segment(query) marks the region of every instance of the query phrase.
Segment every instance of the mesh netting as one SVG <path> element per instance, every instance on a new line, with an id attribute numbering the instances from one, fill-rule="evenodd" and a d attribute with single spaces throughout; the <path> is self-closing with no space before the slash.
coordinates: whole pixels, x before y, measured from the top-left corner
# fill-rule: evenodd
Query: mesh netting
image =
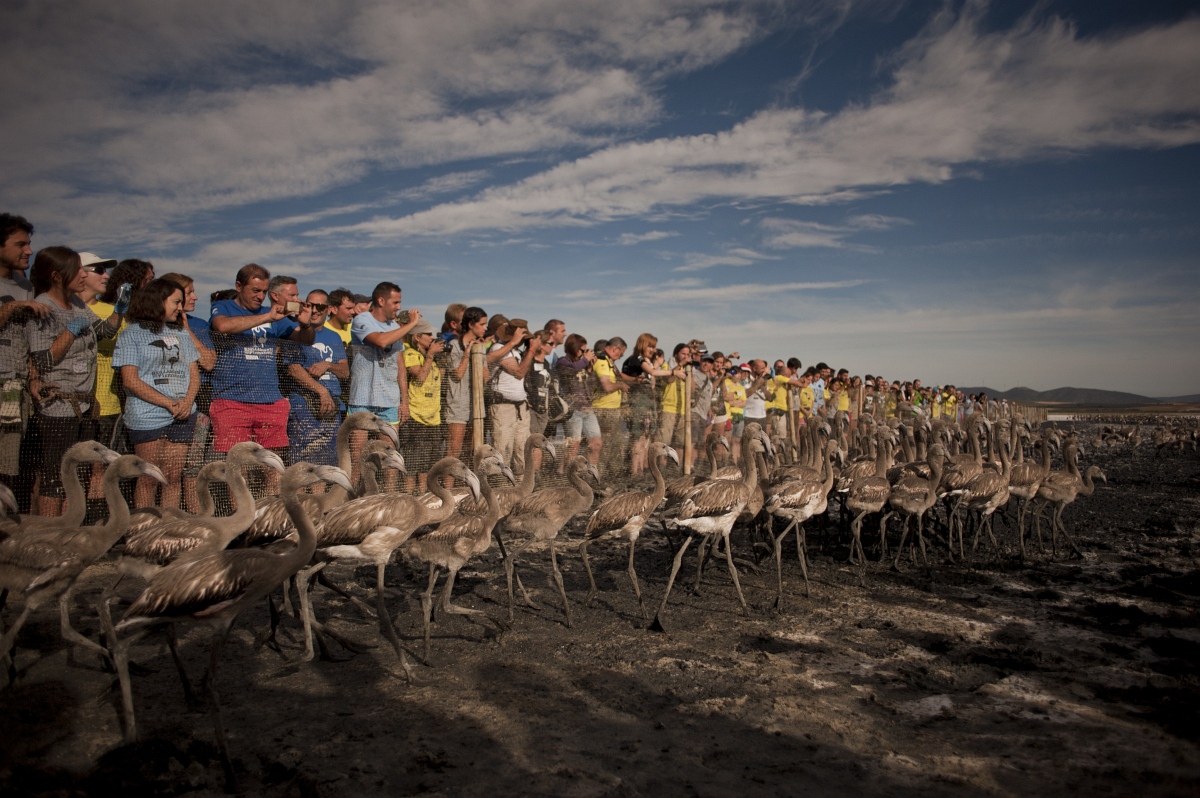
<path id="1" fill-rule="evenodd" d="M 700 389 L 668 395 L 667 387 L 650 379 L 616 395 L 604 393 L 592 374 L 568 376 L 550 367 L 528 370 L 525 401 L 509 400 L 494 390 L 498 367 L 477 354 L 458 379 L 453 348 L 435 357 L 423 380 L 408 377 L 408 406 L 399 411 L 398 367 L 405 356 L 401 343 L 382 351 L 378 347 L 345 346 L 335 331 L 325 328 L 311 346 L 264 334 L 220 335 L 197 326 L 193 333 L 168 327 L 131 349 L 125 338 L 101 344 L 89 367 L 94 370 L 94 393 L 86 396 L 54 389 L 58 375 L 54 369 L 16 395 L 22 420 L 3 426 L 10 456 L 2 477 L 16 492 L 23 512 L 29 512 L 34 496 L 60 499 L 65 493 L 59 473 L 64 453 L 75 442 L 94 439 L 120 453 L 136 453 L 161 467 L 169 482 L 163 488 L 146 479 L 126 490 L 134 506 L 178 506 L 197 511 L 196 476 L 205 464 L 222 458 L 234 443 L 250 439 L 278 452 L 285 462 L 338 463 L 337 434 L 348 411 L 368 409 L 389 420 L 398 418 L 399 448 L 411 477 L 386 476 L 383 490 L 426 491 L 425 474 L 446 454 L 467 460 L 479 440 L 497 446 L 518 475 L 525 470 L 525 444 L 531 433 L 543 433 L 559 456 L 553 460 L 536 453 L 543 485 L 565 482 L 564 469 L 573 456 L 583 455 L 596 465 L 606 486 L 617 487 L 649 480 L 648 444 L 658 439 L 677 448 L 683 462 L 666 470 L 711 469 L 704 442 L 711 432 L 726 437 L 732 446 L 715 448 L 710 460 L 718 467 L 733 463 L 744 419 Z M 145 401 L 124 377 L 131 361 L 143 386 L 186 392 L 192 360 L 196 360 L 199 376 L 194 413 L 170 413 Z M 790 392 L 787 411 L 773 407 L 761 421 L 773 436 L 799 441 L 806 421 L 798 391 Z M 913 411 L 902 403 L 868 393 L 852 396 L 847 415 L 870 414 L 881 420 Z M 99 466 L 80 465 L 80 480 L 93 515 L 103 511 Z M 1021 411 L 1031 422 L 1045 420 L 1042 409 L 992 403 L 986 411 L 996 417 Z M 367 436 L 364 432 L 349 439 L 357 479 L 357 457 Z M 273 491 L 272 479 L 252 475 L 256 495 Z M 218 512 L 229 512 L 229 503 L 217 484 Z M 423 359 L 411 351 L 404 362 L 419 369 Z M 945 414 L 961 421 L 963 406 Z M 940 408 L 923 408 L 924 415 L 943 415 Z"/>

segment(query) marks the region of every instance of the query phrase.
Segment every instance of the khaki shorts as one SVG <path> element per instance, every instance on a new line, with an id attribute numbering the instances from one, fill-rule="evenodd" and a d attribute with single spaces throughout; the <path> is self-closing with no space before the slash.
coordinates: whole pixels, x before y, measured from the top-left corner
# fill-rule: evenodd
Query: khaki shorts
<path id="1" fill-rule="evenodd" d="M 20 460 L 21 442 L 28 428 L 28 424 L 31 413 L 31 399 L 26 393 L 22 398 L 21 409 L 21 420 L 19 424 L 13 424 L 0 428 L 0 474 L 7 476 L 17 476 L 20 472 Z"/>

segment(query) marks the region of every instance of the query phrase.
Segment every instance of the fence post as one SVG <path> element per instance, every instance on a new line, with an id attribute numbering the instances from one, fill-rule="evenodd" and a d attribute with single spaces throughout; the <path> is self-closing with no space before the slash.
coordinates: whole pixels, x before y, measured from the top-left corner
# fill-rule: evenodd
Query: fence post
<path id="1" fill-rule="evenodd" d="M 789 386 L 785 395 L 787 404 L 786 412 L 787 434 L 788 440 L 794 445 L 798 444 L 799 409 L 798 396 L 798 390 Z"/>
<path id="2" fill-rule="evenodd" d="M 481 342 L 472 343 L 470 358 L 472 402 L 473 436 L 472 457 L 474 451 L 484 444 L 484 426 L 485 418 L 484 395 L 484 385 L 487 378 L 486 356 Z"/>
<path id="3" fill-rule="evenodd" d="M 692 473 L 692 455 L 693 445 L 691 429 L 691 413 L 693 378 L 693 366 L 689 363 L 685 368 L 685 379 L 683 408 L 684 412 L 681 420 L 684 425 L 684 446 L 683 473 L 687 475 Z"/>

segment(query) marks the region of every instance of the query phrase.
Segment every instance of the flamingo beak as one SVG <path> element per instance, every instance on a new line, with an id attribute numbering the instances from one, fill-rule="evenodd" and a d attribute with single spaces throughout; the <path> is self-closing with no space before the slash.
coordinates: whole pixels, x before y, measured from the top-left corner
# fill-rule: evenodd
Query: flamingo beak
<path id="1" fill-rule="evenodd" d="M 474 499 L 478 501 L 482 497 L 479 479 L 471 470 L 464 467 L 461 476 L 466 481 Z"/>
<path id="2" fill-rule="evenodd" d="M 393 449 L 388 451 L 384 459 L 384 463 L 386 467 L 396 470 L 404 474 L 407 474 L 405 463 L 402 455 Z"/>
<path id="3" fill-rule="evenodd" d="M 258 463 L 274 470 L 281 474 L 286 470 L 283 462 L 279 455 L 272 451 L 264 448 L 255 452 L 255 458 Z"/>
<path id="4" fill-rule="evenodd" d="M 731 451 L 731 445 L 729 441 L 724 436 L 720 436 L 717 440 L 720 445 L 724 447 L 727 451 Z"/>
<path id="5" fill-rule="evenodd" d="M 165 485 L 169 483 L 168 482 L 161 470 L 155 465 L 144 461 L 138 465 L 138 470 L 144 475 L 152 478 Z"/>
<path id="6" fill-rule="evenodd" d="M 4 485 L 0 484 L 0 504 L 7 510 L 14 514 L 20 512 L 16 498 L 11 489 Z"/>
<path id="7" fill-rule="evenodd" d="M 340 486 L 349 492 L 354 492 L 348 476 L 345 471 L 335 466 L 318 466 L 315 471 L 316 475 L 323 481 Z"/>
<path id="8" fill-rule="evenodd" d="M 503 475 L 510 483 L 514 485 L 517 483 L 517 479 L 514 473 L 508 466 L 501 463 L 500 468 Z"/>
<path id="9" fill-rule="evenodd" d="M 101 455 L 102 461 L 106 466 L 111 464 L 120 457 L 120 454 L 107 447 L 100 447 L 104 450 Z"/>
<path id="10" fill-rule="evenodd" d="M 589 472 L 597 483 L 597 484 L 601 484 L 601 480 L 599 472 L 595 465 L 589 463 L 587 467 L 588 474 Z"/>
<path id="11" fill-rule="evenodd" d="M 770 456 L 775 457 L 775 448 L 769 437 L 764 434 L 758 438 L 763 442 L 766 453 Z"/>
<path id="12" fill-rule="evenodd" d="M 665 447 L 664 454 L 674 461 L 677 465 L 681 462 L 677 451 L 673 448 L 668 446 L 669 447 Z"/>
<path id="13" fill-rule="evenodd" d="M 382 419 L 376 418 L 377 424 L 377 428 L 381 435 L 389 440 L 393 447 L 398 447 L 399 443 L 398 433 L 394 425 Z"/>

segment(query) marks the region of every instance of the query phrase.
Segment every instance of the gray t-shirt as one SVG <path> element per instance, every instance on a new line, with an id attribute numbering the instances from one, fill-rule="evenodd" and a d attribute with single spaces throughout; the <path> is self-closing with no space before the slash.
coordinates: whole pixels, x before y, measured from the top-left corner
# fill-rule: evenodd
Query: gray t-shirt
<path id="1" fill-rule="evenodd" d="M 693 386 L 693 401 L 692 412 L 694 417 L 700 420 L 708 420 L 712 403 L 713 383 L 699 368 L 694 368 L 692 372 Z"/>
<path id="2" fill-rule="evenodd" d="M 454 338 L 448 347 L 449 359 L 445 375 L 445 379 L 447 386 L 445 416 L 446 423 L 468 423 L 471 419 L 471 398 L 470 369 L 465 370 L 462 381 L 455 379 L 455 371 L 459 366 L 466 355 L 464 348 L 460 339 Z"/>
<path id="3" fill-rule="evenodd" d="M 49 350 L 54 341 L 66 328 L 68 322 L 81 315 L 87 319 L 89 325 L 74 340 L 62 359 L 47 372 L 40 375 L 43 386 L 53 386 L 60 394 L 90 394 L 94 389 L 97 361 L 97 339 L 92 325 L 100 319 L 76 296 L 71 297 L 69 310 L 62 308 L 47 294 L 41 294 L 34 301 L 50 306 L 52 313 L 48 318 L 30 322 L 29 348 L 31 352 Z M 42 404 L 40 412 L 47 416 L 66 417 L 75 415 L 72 404 L 61 399 Z M 90 401 L 79 401 L 81 411 L 90 408 Z"/>
<path id="4" fill-rule="evenodd" d="M 14 314 L 0 331 L 0 380 L 6 381 L 15 377 L 28 379 L 29 327 L 29 311 L 21 310 Z M 22 272 L 13 271 L 11 279 L 0 276 L 0 305 L 15 301 L 30 301 L 33 297 L 32 287 Z"/>

